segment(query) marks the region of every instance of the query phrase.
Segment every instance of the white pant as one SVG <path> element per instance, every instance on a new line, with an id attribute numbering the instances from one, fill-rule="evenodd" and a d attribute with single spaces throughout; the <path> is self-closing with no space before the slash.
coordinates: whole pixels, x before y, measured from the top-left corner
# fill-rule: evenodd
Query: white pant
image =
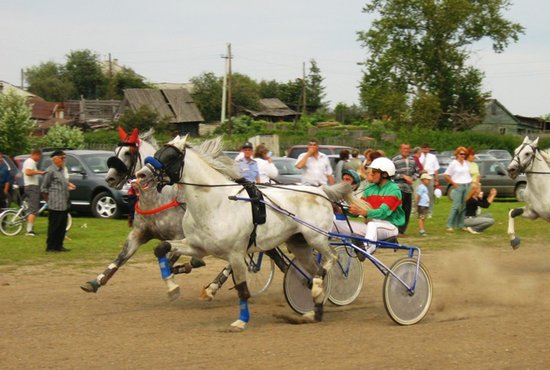
<path id="1" fill-rule="evenodd" d="M 350 221 L 351 226 L 353 233 L 351 231 L 348 224 L 345 220 L 334 220 L 332 231 L 337 233 L 355 235 L 366 238 L 371 241 L 385 240 L 398 235 L 398 228 L 388 221 L 376 219 L 372 219 L 367 223 L 363 223 L 355 221 Z M 369 245 L 365 244 L 369 253 L 375 250 L 375 245 Z"/>

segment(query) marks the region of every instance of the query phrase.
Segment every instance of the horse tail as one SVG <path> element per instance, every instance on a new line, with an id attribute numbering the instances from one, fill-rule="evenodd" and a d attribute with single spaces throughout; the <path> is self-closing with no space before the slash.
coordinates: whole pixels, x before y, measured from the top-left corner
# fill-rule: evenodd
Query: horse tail
<path id="1" fill-rule="evenodd" d="M 354 204 L 364 210 L 368 210 L 372 208 L 370 204 L 359 198 L 353 195 L 353 190 L 350 184 L 346 182 L 341 182 L 334 185 L 329 186 L 325 185 L 322 188 L 329 200 L 335 202 L 343 200 L 350 204 Z"/>

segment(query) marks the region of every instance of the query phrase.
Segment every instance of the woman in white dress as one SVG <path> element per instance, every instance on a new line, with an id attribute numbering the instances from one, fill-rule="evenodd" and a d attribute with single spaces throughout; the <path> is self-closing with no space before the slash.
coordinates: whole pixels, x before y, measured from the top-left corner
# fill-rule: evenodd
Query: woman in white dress
<path id="1" fill-rule="evenodd" d="M 273 162 L 268 149 L 265 144 L 259 144 L 256 148 L 254 152 L 254 159 L 257 163 L 259 172 L 260 179 L 260 183 L 266 183 L 270 182 L 278 176 L 279 172 L 277 168 Z"/>

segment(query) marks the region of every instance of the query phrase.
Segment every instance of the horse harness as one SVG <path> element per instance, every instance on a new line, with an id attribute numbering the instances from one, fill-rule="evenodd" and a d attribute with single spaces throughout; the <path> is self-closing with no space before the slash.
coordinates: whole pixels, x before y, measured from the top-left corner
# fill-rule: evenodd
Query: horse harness
<path id="1" fill-rule="evenodd" d="M 531 164 L 535 159 L 537 154 L 540 150 L 540 149 L 530 144 L 524 143 L 520 148 L 516 155 L 515 154 L 512 160 L 512 161 L 516 161 L 518 164 L 519 169 L 523 169 L 525 174 L 550 174 L 550 172 L 532 171 L 526 171 L 527 167 L 529 167 Z M 519 155 L 524 148 L 527 146 L 529 147 L 533 150 L 534 154 L 525 164 L 522 164 Z"/>
<path id="2" fill-rule="evenodd" d="M 108 168 L 114 168 L 119 174 L 124 174 L 128 177 L 134 172 L 138 162 L 141 164 L 142 162 L 141 155 L 139 151 L 139 142 L 134 142 L 122 141 L 117 144 L 117 148 L 116 155 L 108 158 L 107 163 Z M 118 157 L 123 147 L 130 147 L 130 152 L 136 154 L 130 156 L 130 163 L 129 167 Z"/>

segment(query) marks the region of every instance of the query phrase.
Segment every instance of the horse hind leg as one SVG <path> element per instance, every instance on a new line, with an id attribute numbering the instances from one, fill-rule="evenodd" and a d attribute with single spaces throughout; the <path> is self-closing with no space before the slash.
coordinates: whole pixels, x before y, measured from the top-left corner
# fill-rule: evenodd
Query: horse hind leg
<path id="1" fill-rule="evenodd" d="M 231 265 L 227 265 L 216 277 L 211 283 L 204 287 L 200 295 L 200 300 L 211 301 L 217 292 L 222 286 L 228 278 L 232 272 Z"/>
<path id="2" fill-rule="evenodd" d="M 516 208 L 509 211 L 508 236 L 509 235 L 511 245 L 514 250 L 518 249 L 520 245 L 521 239 L 517 236 L 515 234 L 515 222 L 514 218 L 523 214 L 524 212 L 524 208 Z"/>

